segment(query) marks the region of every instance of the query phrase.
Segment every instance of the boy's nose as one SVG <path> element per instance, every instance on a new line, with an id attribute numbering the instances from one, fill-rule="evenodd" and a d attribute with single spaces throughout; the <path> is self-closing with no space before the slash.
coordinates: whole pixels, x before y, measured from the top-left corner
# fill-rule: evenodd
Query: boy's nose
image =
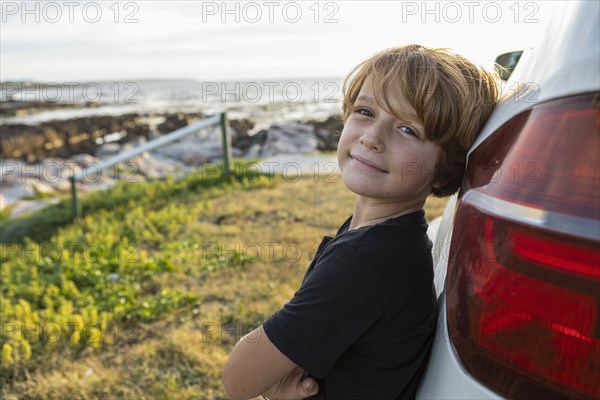
<path id="1" fill-rule="evenodd" d="M 379 131 L 376 129 L 369 129 L 363 133 L 363 135 L 359 138 L 360 143 L 369 149 L 375 151 L 382 151 L 384 148 L 384 144 L 382 139 L 381 139 Z"/>

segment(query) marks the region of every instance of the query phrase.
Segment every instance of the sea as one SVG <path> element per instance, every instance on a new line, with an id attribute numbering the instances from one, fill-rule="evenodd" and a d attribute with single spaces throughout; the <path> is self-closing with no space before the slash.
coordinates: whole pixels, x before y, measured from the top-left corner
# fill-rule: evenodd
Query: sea
<path id="1" fill-rule="evenodd" d="M 57 107 L 33 113 L 19 113 L 14 116 L 0 115 L 0 124 L 28 124 L 32 125 L 51 120 L 63 120 L 102 115 L 120 115 L 134 113 L 145 115 L 173 113 L 201 113 L 208 115 L 226 111 L 230 119 L 249 118 L 258 121 L 275 121 L 279 122 L 317 120 L 341 113 L 342 95 L 342 78 L 221 81 L 169 80 L 134 80 L 124 81 L 18 83 L 4 82 L 0 85 L 0 99 L 4 102 L 45 102 Z"/>

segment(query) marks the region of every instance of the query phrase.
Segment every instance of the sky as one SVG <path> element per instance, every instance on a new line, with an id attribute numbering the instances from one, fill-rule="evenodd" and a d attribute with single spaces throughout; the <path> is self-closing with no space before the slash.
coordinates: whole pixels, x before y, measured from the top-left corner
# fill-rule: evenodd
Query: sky
<path id="1" fill-rule="evenodd" d="M 548 21 L 553 2 L 521 1 L 213 1 L 0 1 L 0 81 L 19 80 L 58 82 L 150 79 L 237 80 L 337 77 L 345 76 L 356 64 L 378 51 L 393 46 L 416 43 L 428 46 L 449 48 L 489 68 L 498 54 L 525 48 L 542 33 Z"/>

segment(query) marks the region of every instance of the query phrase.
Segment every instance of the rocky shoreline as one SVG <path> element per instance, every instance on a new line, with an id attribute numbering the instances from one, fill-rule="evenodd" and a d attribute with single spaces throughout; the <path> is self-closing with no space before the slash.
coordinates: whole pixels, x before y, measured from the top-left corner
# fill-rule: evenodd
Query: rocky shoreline
<path id="1" fill-rule="evenodd" d="M 78 185 L 78 190 L 83 192 L 105 188 L 122 179 L 139 180 L 162 179 L 167 176 L 182 176 L 204 164 L 222 161 L 221 135 L 219 126 L 210 127 L 164 147 L 145 153 L 119 165 L 117 169 L 99 172 L 97 166 L 104 160 L 135 147 L 155 138 L 198 121 L 207 116 L 201 113 L 154 113 L 150 114 L 128 114 L 116 116 L 96 116 L 43 122 L 35 125 L 17 124 L 1 124 L 2 138 L 0 145 L 0 211 L 8 208 L 11 217 L 36 209 L 56 200 L 57 196 L 67 193 L 70 187 L 69 176 L 83 170 L 84 178 Z M 271 124 L 268 128 L 258 130 L 252 118 L 230 119 L 233 156 L 246 159 L 265 158 L 286 154 L 306 154 L 324 151 L 335 151 L 342 124 L 339 115 L 331 115 L 324 120 L 295 121 Z"/>

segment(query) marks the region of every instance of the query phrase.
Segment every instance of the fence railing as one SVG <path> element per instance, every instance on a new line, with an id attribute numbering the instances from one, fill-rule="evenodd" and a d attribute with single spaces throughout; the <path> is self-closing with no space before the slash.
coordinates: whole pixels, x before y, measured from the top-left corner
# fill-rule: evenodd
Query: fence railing
<path id="1" fill-rule="evenodd" d="M 226 113 L 220 113 L 204 119 L 195 123 L 161 136 L 133 149 L 118 154 L 94 166 L 95 172 L 104 170 L 113 166 L 118 163 L 129 159 L 143 153 L 171 143 L 213 125 L 220 124 L 221 128 L 223 153 L 224 171 L 226 178 L 229 178 L 232 154 L 231 147 L 231 140 L 229 124 Z M 71 184 L 72 213 L 74 219 L 78 218 L 81 214 L 81 210 L 78 203 L 76 183 L 87 175 L 85 169 L 74 174 L 69 177 Z"/>

